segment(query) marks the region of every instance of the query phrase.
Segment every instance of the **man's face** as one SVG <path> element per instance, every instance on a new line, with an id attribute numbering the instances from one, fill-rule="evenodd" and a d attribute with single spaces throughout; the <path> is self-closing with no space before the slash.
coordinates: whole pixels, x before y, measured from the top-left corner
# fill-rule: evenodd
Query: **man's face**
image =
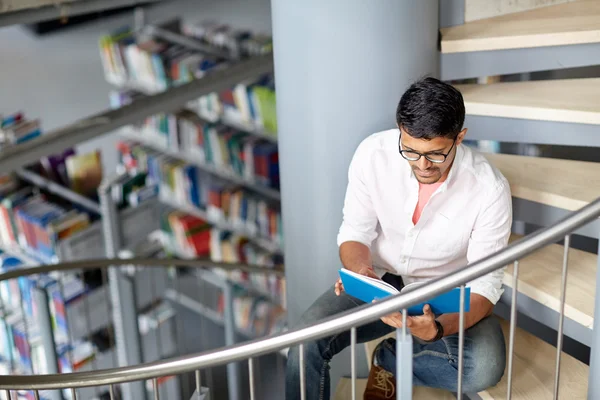
<path id="1" fill-rule="evenodd" d="M 443 155 L 447 154 L 445 161 L 441 163 L 435 163 L 422 156 L 416 161 L 408 161 L 411 167 L 417 180 L 423 184 L 431 184 L 445 180 L 449 172 L 456 154 L 456 148 L 462 141 L 466 132 L 466 129 L 460 132 L 455 142 L 450 138 L 439 137 L 429 140 L 412 138 L 405 130 L 401 129 L 401 139 L 400 141 L 401 149 L 407 151 L 413 151 L 425 155 L 430 155 L 432 158 L 443 159 Z"/>

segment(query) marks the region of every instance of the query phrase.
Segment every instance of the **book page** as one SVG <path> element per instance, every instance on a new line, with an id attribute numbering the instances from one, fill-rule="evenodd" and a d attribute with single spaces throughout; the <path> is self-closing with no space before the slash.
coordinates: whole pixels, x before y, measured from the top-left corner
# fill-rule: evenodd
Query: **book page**
<path id="1" fill-rule="evenodd" d="M 364 281 L 385 291 L 391 294 L 395 294 L 400 293 L 395 287 L 384 281 L 380 279 L 377 279 L 356 273 L 347 269 L 344 269 L 344 272 L 359 279 Z"/>
<path id="2" fill-rule="evenodd" d="M 419 286 L 423 285 L 428 282 L 413 282 L 406 285 L 402 288 L 400 292 L 402 293 L 409 290 L 412 290 Z"/>

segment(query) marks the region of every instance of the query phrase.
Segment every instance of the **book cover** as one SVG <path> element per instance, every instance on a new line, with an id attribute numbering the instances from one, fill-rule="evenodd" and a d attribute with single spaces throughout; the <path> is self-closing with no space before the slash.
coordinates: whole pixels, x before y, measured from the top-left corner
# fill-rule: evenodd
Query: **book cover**
<path id="1" fill-rule="evenodd" d="M 417 285 L 415 284 L 406 286 L 400 291 L 383 280 L 367 277 L 343 268 L 338 271 L 346 293 L 367 303 L 382 299 L 400 293 Z M 408 315 L 422 315 L 424 305 L 429 304 L 434 314 L 457 313 L 460 309 L 459 303 L 460 295 L 460 288 L 455 288 L 447 292 L 429 299 L 426 301 L 413 306 L 407 309 Z M 470 287 L 465 287 L 465 312 L 470 311 Z"/>

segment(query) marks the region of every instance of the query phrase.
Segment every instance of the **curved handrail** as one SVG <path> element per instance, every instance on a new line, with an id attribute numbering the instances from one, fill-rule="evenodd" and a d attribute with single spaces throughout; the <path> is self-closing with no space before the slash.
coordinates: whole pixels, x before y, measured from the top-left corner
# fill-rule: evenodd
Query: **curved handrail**
<path id="1" fill-rule="evenodd" d="M 314 340 L 347 330 L 376 320 L 387 314 L 404 309 L 505 266 L 545 246 L 554 242 L 600 216 L 600 198 L 579 210 L 570 214 L 554 225 L 540 230 L 511 244 L 504 249 L 451 274 L 431 281 L 424 285 L 373 304 L 367 304 L 321 321 L 315 324 L 264 338 L 217 350 L 134 366 L 109 369 L 99 371 L 33 376 L 0 376 L 0 389 L 59 389 L 106 385 L 151 379 L 158 377 L 181 374 L 209 367 L 213 367 L 270 353 L 301 343 Z"/>
<path id="2" fill-rule="evenodd" d="M 51 272 L 84 269 L 91 269 L 135 265 L 141 265 L 145 267 L 165 267 L 165 265 L 173 266 L 201 268 L 211 268 L 216 267 L 228 270 L 244 271 L 250 273 L 259 273 L 273 275 L 280 277 L 284 277 L 284 272 L 283 265 L 278 265 L 272 268 L 263 266 L 248 264 L 237 263 L 217 262 L 206 259 L 155 258 L 131 257 L 133 258 L 117 258 L 91 259 L 30 267 L 26 268 L 19 268 L 0 273 L 0 282 L 6 280 L 21 277 Z"/>

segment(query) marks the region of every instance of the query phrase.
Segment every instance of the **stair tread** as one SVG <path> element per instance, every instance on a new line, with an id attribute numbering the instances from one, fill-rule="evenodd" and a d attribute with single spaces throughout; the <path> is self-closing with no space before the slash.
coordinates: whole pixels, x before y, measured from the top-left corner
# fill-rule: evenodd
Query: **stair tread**
<path id="1" fill-rule="evenodd" d="M 441 52 L 447 53 L 524 48 L 592 43 L 600 43 L 600 2 L 591 0 L 571 2 L 539 8 L 466 23 L 462 25 L 442 29 Z"/>
<path id="2" fill-rule="evenodd" d="M 456 400 L 455 396 L 449 392 L 437 389 L 422 387 L 415 387 L 413 389 L 413 400 L 429 400 L 433 399 L 444 400 Z M 350 378 L 341 378 L 336 388 L 333 400 L 344 400 L 351 399 L 352 389 L 352 382 Z M 362 400 L 367 383 L 367 379 L 357 379 L 357 398 Z"/>
<path id="3" fill-rule="evenodd" d="M 560 304 L 562 262 L 564 249 L 562 245 L 552 244 L 520 260 L 518 286 L 518 292 L 523 294 L 558 312 Z M 586 327 L 593 329 L 594 304 L 596 284 L 597 255 L 576 249 L 569 249 L 569 262 L 567 280 L 567 289 L 565 305 L 565 316 Z M 509 265 L 505 273 L 504 284 L 512 288 L 513 272 L 513 265 Z M 512 235 L 511 241 L 522 238 L 517 235 Z"/>
<path id="4" fill-rule="evenodd" d="M 513 400 L 536 400 L 546 398 L 552 398 L 554 383 L 554 375 L 556 355 L 556 348 L 523 330 L 517 328 L 515 332 L 515 348 L 513 372 Z M 589 366 L 563 352 L 561 362 L 559 399 L 585 399 L 587 394 Z M 506 398 L 507 384 L 507 373 L 505 373 L 499 384 L 478 394 L 485 400 L 492 399 L 497 400 Z M 508 337 L 509 325 L 508 321 L 502 320 L 502 326 L 506 339 L 506 345 L 508 349 Z"/>
<path id="5" fill-rule="evenodd" d="M 600 126 L 600 78 L 584 78 L 582 79 L 573 79 L 538 81 L 508 82 L 483 85 L 477 84 L 456 85 L 463 94 L 467 115 L 498 117 L 576 123 L 595 124 Z"/>
<path id="6" fill-rule="evenodd" d="M 512 195 L 515 197 L 572 211 L 580 208 L 595 200 L 600 194 L 600 163 L 548 158 L 486 153 L 485 156 L 494 166 L 500 170 L 510 183 Z"/>

